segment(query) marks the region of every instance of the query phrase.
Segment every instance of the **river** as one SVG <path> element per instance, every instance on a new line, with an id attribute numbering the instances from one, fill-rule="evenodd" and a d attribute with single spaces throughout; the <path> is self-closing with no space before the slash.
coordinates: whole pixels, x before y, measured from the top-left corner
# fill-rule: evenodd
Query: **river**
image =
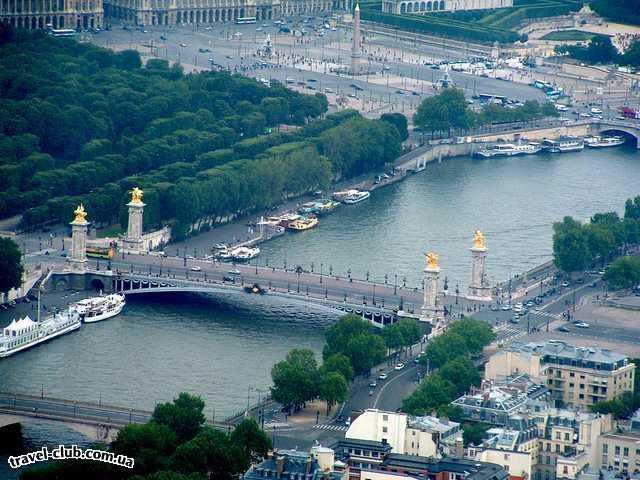
<path id="1" fill-rule="evenodd" d="M 592 213 L 615 210 L 622 213 L 625 198 L 640 194 L 640 154 L 629 146 L 607 150 L 587 150 L 575 153 L 480 160 L 459 158 L 428 165 L 427 170 L 372 194 L 371 199 L 354 206 L 343 206 L 311 231 L 287 235 L 262 245 L 262 262 L 268 258 L 271 264 L 301 264 L 319 270 L 345 274 L 348 268 L 355 277 L 364 278 L 368 270 L 377 281 L 401 281 L 406 276 L 408 285 L 418 284 L 426 250 L 438 252 L 443 276 L 447 276 L 452 291 L 457 283 L 463 292 L 470 276 L 470 249 L 474 228 L 484 230 L 489 250 L 487 265 L 489 280 L 494 283 L 551 258 L 551 224 L 567 214 L 586 221 Z M 325 326 L 335 319 L 334 313 L 262 297 L 244 297 L 241 306 L 234 297 L 209 299 L 183 295 L 132 300 L 120 316 L 107 322 L 86 326 L 79 331 L 0 362 L 0 390 L 38 394 L 43 386 L 47 395 L 153 409 L 155 402 L 168 400 L 181 391 L 197 393 L 206 400 L 206 416 L 219 418 L 242 409 L 246 405 L 248 387 L 268 389 L 270 367 L 294 347 L 308 347 L 320 354 Z M 26 429 L 30 441 L 58 441 L 51 436 L 61 428 Z M 251 391 L 251 402 L 258 400 L 256 391 Z"/>

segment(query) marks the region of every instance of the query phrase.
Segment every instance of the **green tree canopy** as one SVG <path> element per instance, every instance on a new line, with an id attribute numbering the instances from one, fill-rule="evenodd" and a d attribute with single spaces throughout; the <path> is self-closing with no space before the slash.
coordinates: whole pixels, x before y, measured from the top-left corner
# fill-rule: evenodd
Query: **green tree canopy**
<path id="1" fill-rule="evenodd" d="M 451 383 L 445 380 L 439 374 L 432 374 L 424 379 L 413 394 L 403 400 L 402 410 L 413 415 L 429 415 L 438 408 L 449 403 L 455 399 L 455 395 L 456 387 Z"/>
<path id="2" fill-rule="evenodd" d="M 195 437 L 206 420 L 203 413 L 204 405 L 204 401 L 198 396 L 183 392 L 172 402 L 167 402 L 156 405 L 152 417 L 154 421 L 171 429 L 176 435 L 179 442 L 185 442 Z"/>
<path id="3" fill-rule="evenodd" d="M 349 359 L 355 372 L 360 373 L 367 371 L 382 360 L 385 354 L 384 342 L 381 337 L 373 332 L 371 324 L 362 319 L 356 315 L 350 314 L 342 317 L 326 331 L 325 336 L 326 342 L 323 351 L 323 358 L 327 359 L 336 353 L 341 353 Z"/>
<path id="4" fill-rule="evenodd" d="M 640 258 L 631 256 L 624 256 L 617 259 L 609 266 L 605 272 L 604 278 L 613 289 L 623 289 L 635 287 L 640 285 Z"/>
<path id="5" fill-rule="evenodd" d="M 0 292 L 5 293 L 14 288 L 19 288 L 22 283 L 23 268 L 22 263 L 22 256 L 18 245 L 11 238 L 0 237 Z"/>

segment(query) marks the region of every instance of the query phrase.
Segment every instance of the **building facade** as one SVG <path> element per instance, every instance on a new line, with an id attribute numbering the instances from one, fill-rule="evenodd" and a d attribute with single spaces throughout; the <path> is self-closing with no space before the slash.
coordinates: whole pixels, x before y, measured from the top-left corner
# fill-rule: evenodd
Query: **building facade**
<path id="1" fill-rule="evenodd" d="M 509 424 L 502 428 L 492 428 L 487 432 L 488 437 L 481 445 L 470 447 L 467 453 L 471 458 L 500 465 L 508 472 L 511 480 L 522 480 L 526 479 L 539 480 L 574 480 L 583 472 L 590 468 L 597 467 L 599 462 L 598 448 L 599 440 L 613 429 L 612 416 L 569 410 L 551 408 L 544 411 L 514 415 L 510 420 Z"/>
<path id="2" fill-rule="evenodd" d="M 102 0 L 0 0 L 0 22 L 7 23 L 17 28 L 36 29 L 44 29 L 50 26 L 56 29 L 86 29 L 102 27 L 104 14 Z"/>
<path id="3" fill-rule="evenodd" d="M 322 12 L 327 12 L 342 6 L 331 0 L 108 0 L 105 5 L 109 16 L 141 26 L 152 25 L 207 24 L 223 22 L 234 22 L 240 18 L 255 17 L 258 22 L 268 20 L 285 15 L 316 14 Z"/>
<path id="4" fill-rule="evenodd" d="M 425 14 L 436 12 L 449 12 L 490 9 L 507 8 L 513 6 L 513 0 L 422 0 L 418 1 L 398 0 L 383 0 L 382 5 L 382 10 L 387 13 L 402 14 L 412 13 Z"/>
<path id="5" fill-rule="evenodd" d="M 611 400 L 622 393 L 633 390 L 635 370 L 635 365 L 624 355 L 605 349 L 586 347 L 575 347 L 562 341 L 552 340 L 544 343 L 513 344 L 508 348 L 495 354 L 490 358 L 485 370 L 485 379 L 496 380 L 511 375 L 525 373 L 533 379 L 545 384 L 557 406 L 575 407 L 585 409 L 598 402 Z"/>
<path id="6" fill-rule="evenodd" d="M 459 423 L 430 416 L 414 417 L 401 413 L 372 409 L 368 409 L 354 419 L 345 435 L 345 439 L 374 441 L 389 445 L 393 453 L 404 454 L 425 457 L 461 456 L 463 452 L 462 430 Z"/>

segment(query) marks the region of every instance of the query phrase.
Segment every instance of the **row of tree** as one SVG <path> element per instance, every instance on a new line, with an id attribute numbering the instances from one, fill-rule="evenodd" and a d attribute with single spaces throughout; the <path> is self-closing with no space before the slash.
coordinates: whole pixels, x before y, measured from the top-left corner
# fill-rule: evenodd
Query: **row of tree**
<path id="1" fill-rule="evenodd" d="M 553 225 L 553 252 L 555 265 L 564 272 L 569 273 L 581 271 L 588 267 L 598 264 L 603 265 L 613 257 L 625 252 L 628 247 L 640 244 L 640 196 L 626 200 L 624 217 L 620 218 L 617 212 L 598 213 L 592 216 L 589 223 L 582 223 L 568 216 Z M 615 275 L 609 273 L 609 278 L 617 284 L 623 282 L 616 274 L 625 270 L 614 269 Z M 632 261 L 624 261 L 624 265 L 633 264 Z"/>
<path id="2" fill-rule="evenodd" d="M 418 342 L 421 337 L 421 329 L 414 320 L 403 319 L 384 328 L 380 334 L 371 324 L 356 315 L 350 314 L 342 317 L 326 331 L 322 365 L 318 367 L 314 353 L 307 349 L 294 349 L 287 355 L 286 359 L 274 365 L 271 372 L 273 384 L 271 392 L 274 399 L 289 408 L 297 410 L 306 402 L 319 397 L 326 401 L 328 410 L 335 404 L 345 400 L 348 393 L 348 382 L 356 374 L 365 374 L 374 366 L 382 362 L 390 351 L 397 352 Z"/>
<path id="3" fill-rule="evenodd" d="M 472 360 L 482 353 L 483 348 L 496 337 L 489 324 L 485 322 L 468 318 L 464 318 L 453 323 L 447 331 L 429 342 L 420 360 L 421 364 L 431 370 L 437 370 L 425 377 L 415 391 L 403 401 L 402 410 L 413 415 L 428 415 L 435 412 L 439 417 L 446 417 L 454 421 L 463 422 L 463 413 L 460 407 L 449 405 L 452 401 L 469 391 L 470 387 L 480 385 L 480 375 Z M 478 443 L 487 427 L 481 424 L 464 423 L 463 428 L 465 443 Z"/>
<path id="4" fill-rule="evenodd" d="M 270 440 L 253 419 L 245 419 L 229 433 L 205 426 L 204 403 L 200 397 L 182 392 L 174 401 L 157 405 L 149 422 L 145 424 L 124 426 L 119 432 L 116 439 L 110 447 L 96 446 L 117 455 L 124 455 L 134 459 L 133 469 L 129 469 L 89 460 L 73 460 L 59 461 L 25 471 L 20 478 L 27 480 L 50 480 L 63 478 L 70 480 L 116 480 L 128 478 L 139 480 L 205 480 L 209 478 L 228 480 L 238 478 L 254 463 L 265 457 L 272 446 Z"/>
<path id="5" fill-rule="evenodd" d="M 466 131 L 472 128 L 487 125 L 512 122 L 524 122 L 546 117 L 558 116 L 556 108 L 549 102 L 540 104 L 536 101 L 527 101 L 521 106 L 513 107 L 494 104 L 487 104 L 479 111 L 475 111 L 470 108 L 462 90 L 454 88 L 447 88 L 437 95 L 424 99 L 417 109 L 413 119 L 414 125 L 425 131 L 433 133 L 440 132 L 446 132 L 450 134 L 452 130 Z"/>
<path id="6" fill-rule="evenodd" d="M 0 47 L 0 216 L 6 216 L 43 203 L 53 196 L 86 194 L 98 185 L 119 180 L 130 175 L 140 175 L 172 162 L 192 162 L 202 153 L 229 146 L 238 140 L 254 137 L 282 124 L 303 125 L 325 113 L 328 105 L 324 95 L 309 96 L 295 93 L 277 82 L 267 87 L 247 78 L 222 72 L 207 72 L 196 75 L 183 75 L 179 68 L 170 67 L 164 60 L 152 60 L 143 68 L 136 52 L 126 51 L 118 53 L 70 40 L 52 38 L 37 32 L 20 32 L 13 35 L 3 35 Z"/>
<path id="7" fill-rule="evenodd" d="M 22 276 L 24 271 L 22 263 L 22 254 L 17 243 L 13 239 L 5 237 L 0 237 L 0 293 L 5 293 L 14 288 L 20 288 L 22 281 Z"/>
<path id="8" fill-rule="evenodd" d="M 157 202 L 145 211 L 145 226 L 176 220 L 178 236 L 187 234 L 201 226 L 251 210 L 265 209 L 285 198 L 326 186 L 332 178 L 347 178 L 381 167 L 399 155 L 401 139 L 406 137 L 406 117 L 391 114 L 380 120 L 366 120 L 354 111 L 341 112 L 313 122 L 326 112 L 328 105 L 325 95 L 301 95 L 276 82 L 267 87 L 251 79 L 223 72 L 207 72 L 189 75 L 161 60 L 153 59 L 143 67 L 136 52 L 116 53 L 87 44 L 47 37 L 37 33 L 21 32 L 0 45 L 0 217 L 23 212 L 22 228 L 29 229 L 46 222 L 67 221 L 74 204 L 82 202 L 89 207 L 92 221 L 105 224 L 119 220 L 130 186 L 139 184 L 147 193 L 146 200 L 169 193 L 195 208 L 186 216 L 175 217 L 176 209 Z M 275 131 L 285 124 L 295 126 L 285 133 Z M 259 178 L 267 170 L 271 176 Z M 246 188 L 258 184 L 260 189 Z"/>
<path id="9" fill-rule="evenodd" d="M 595 64 L 603 64 L 614 63 L 620 65 L 630 66 L 636 68 L 640 67 L 640 40 L 634 39 L 622 54 L 621 54 L 613 44 L 610 37 L 603 35 L 596 35 L 585 45 L 560 45 L 555 48 L 555 52 L 561 55 L 567 55 L 580 61 Z"/>

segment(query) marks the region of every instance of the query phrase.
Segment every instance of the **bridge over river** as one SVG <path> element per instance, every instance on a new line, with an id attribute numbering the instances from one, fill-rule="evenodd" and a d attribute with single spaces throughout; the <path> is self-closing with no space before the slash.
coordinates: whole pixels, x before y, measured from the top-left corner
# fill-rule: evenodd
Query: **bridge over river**
<path id="1" fill-rule="evenodd" d="M 38 396 L 0 392 L 0 433 L 3 428 L 13 424 L 34 421 L 43 421 L 64 423 L 71 428 L 94 440 L 110 442 L 114 439 L 120 428 L 129 424 L 140 424 L 148 422 L 153 412 L 120 406 L 105 405 L 101 403 L 81 402 L 73 400 L 53 398 L 42 395 Z M 216 422 L 212 419 L 207 419 L 207 425 L 226 430 L 232 427 L 232 423 Z"/>
<path id="2" fill-rule="evenodd" d="M 423 285 L 408 285 L 406 278 L 395 275 L 386 277 L 384 282 L 377 282 L 367 278 L 354 278 L 348 270 L 345 275 L 336 275 L 332 268 L 328 272 L 324 265 L 312 272 L 303 269 L 298 266 L 284 265 L 280 267 L 252 264 L 231 264 L 208 260 L 148 255 L 127 254 L 124 259 L 118 258 L 111 261 L 89 261 L 85 273 L 76 273 L 71 270 L 53 270 L 46 282 L 47 289 L 62 290 L 69 288 L 86 289 L 108 292 L 122 292 L 128 296 L 133 295 L 185 292 L 217 294 L 224 293 L 248 295 L 253 285 L 259 285 L 262 295 L 280 298 L 286 301 L 307 303 L 361 315 L 379 327 L 394 321 L 398 310 L 419 314 L 424 301 Z M 472 311 L 483 306 L 483 301 L 467 299 L 462 291 L 439 294 L 438 303 L 452 312 Z M 518 287 L 513 284 L 514 293 Z"/>

